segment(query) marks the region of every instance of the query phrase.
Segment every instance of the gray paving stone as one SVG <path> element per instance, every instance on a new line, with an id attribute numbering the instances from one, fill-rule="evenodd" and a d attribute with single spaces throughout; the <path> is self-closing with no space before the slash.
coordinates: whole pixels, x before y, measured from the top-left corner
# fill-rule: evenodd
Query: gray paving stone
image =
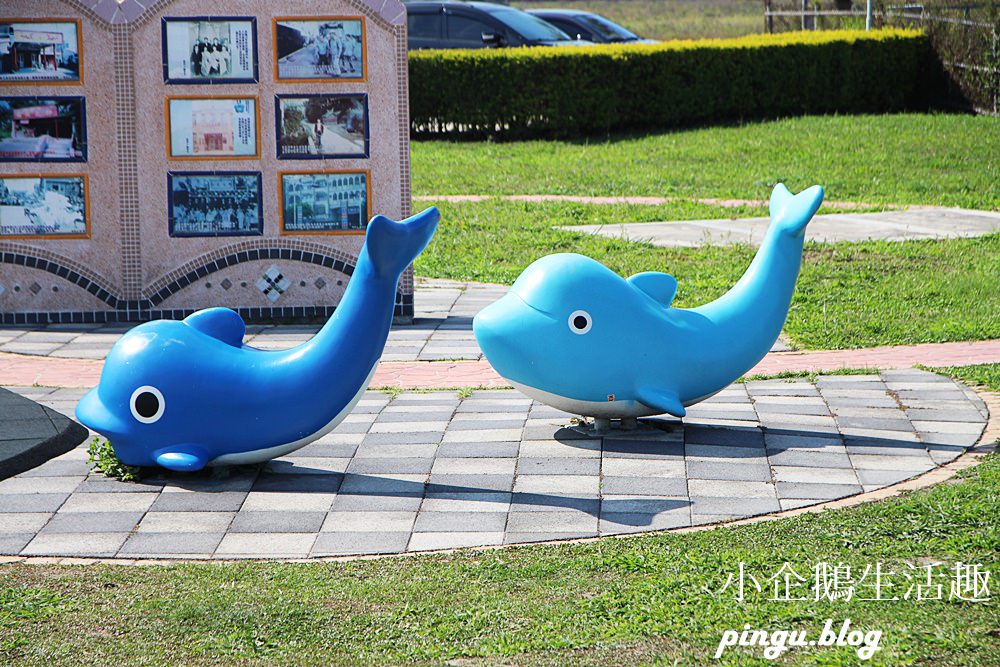
<path id="1" fill-rule="evenodd" d="M 229 530 L 236 512 L 147 512 L 139 524 L 137 531 L 143 533 L 222 533 Z"/>
<path id="2" fill-rule="evenodd" d="M 331 511 L 410 511 L 415 512 L 420 508 L 423 501 L 423 496 L 419 494 L 406 495 L 402 494 L 387 495 L 380 493 L 365 494 L 345 493 L 341 492 L 336 496 L 331 507 Z"/>
<path id="3" fill-rule="evenodd" d="M 627 513 L 603 513 L 600 518 L 599 531 L 602 535 L 677 528 L 691 525 L 691 513 L 685 509 L 681 511 L 666 512 L 655 514 Z"/>
<path id="4" fill-rule="evenodd" d="M 123 482 L 118 480 L 97 475 L 91 475 L 82 481 L 74 490 L 78 493 L 157 493 L 162 491 L 164 485 L 153 482 Z"/>
<path id="5" fill-rule="evenodd" d="M 689 458 L 687 462 L 687 476 L 691 479 L 716 480 L 741 480 L 766 482 L 771 480 L 770 468 L 765 464 L 754 464 L 745 462 L 735 463 L 726 463 L 716 459 L 697 459 L 693 460 Z"/>
<path id="6" fill-rule="evenodd" d="M 861 485 L 857 484 L 835 484 L 792 482 L 780 482 L 776 483 L 779 498 L 789 498 L 832 499 L 862 493 Z"/>
<path id="7" fill-rule="evenodd" d="M 511 457 L 516 457 L 521 443 L 514 441 L 506 441 L 504 442 L 477 442 L 473 443 L 453 442 L 443 443 L 438 446 L 437 453 L 438 457 L 455 458 L 463 457 L 476 458 L 483 458 L 494 457 L 498 458 Z"/>
<path id="8" fill-rule="evenodd" d="M 291 512 L 245 511 L 236 513 L 229 528 L 229 533 L 312 533 L 319 532 L 326 517 L 327 512 L 317 511 Z"/>
<path id="9" fill-rule="evenodd" d="M 314 443 L 304 447 L 296 452 L 296 456 L 307 457 L 349 458 L 355 455 L 359 445 L 353 444 L 326 444 Z"/>
<path id="10" fill-rule="evenodd" d="M 361 445 L 404 444 L 436 444 L 440 443 L 443 436 L 443 432 L 429 431 L 424 432 L 413 432 L 407 433 L 403 432 L 391 433 L 370 433 L 364 436 Z"/>
<path id="11" fill-rule="evenodd" d="M 21 552 L 23 555 L 46 556 L 84 556 L 107 557 L 114 556 L 129 537 L 129 533 L 45 533 L 36 535 Z"/>
<path id="12" fill-rule="evenodd" d="M 780 508 L 777 497 L 708 497 L 692 495 L 690 499 L 692 516 L 699 515 L 714 514 L 752 516 L 779 511 Z"/>
<path id="13" fill-rule="evenodd" d="M 826 416 L 830 416 L 830 410 L 826 405 L 820 404 L 765 404 L 757 406 L 756 411 L 760 416 L 789 415 L 805 415 Z"/>
<path id="14" fill-rule="evenodd" d="M 605 495 L 601 501 L 601 514 L 657 514 L 665 512 L 689 511 L 690 503 L 686 496 L 667 497 L 643 496 Z"/>
<path id="15" fill-rule="evenodd" d="M 379 413 L 377 421 L 385 423 L 392 422 L 417 422 L 432 421 L 437 422 L 450 420 L 454 411 L 446 410 L 443 411 L 436 410 L 424 412 L 383 412 Z"/>
<path id="16" fill-rule="evenodd" d="M 252 492 L 276 492 L 307 493 L 311 492 L 324 493 L 334 493 L 339 489 L 344 475 L 335 473 L 327 474 L 273 474 L 262 473 L 253 484 Z"/>
<path id="17" fill-rule="evenodd" d="M 492 475 L 514 475 L 517 463 L 517 458 L 455 458 L 437 457 L 433 462 L 432 474 L 437 475 L 447 474 Z"/>
<path id="18" fill-rule="evenodd" d="M 665 442 L 653 440 L 605 439 L 603 447 L 603 457 L 608 458 L 643 459 L 661 459 L 666 460 L 673 459 L 680 460 L 684 455 L 684 444 L 680 442 Z"/>
<path id="19" fill-rule="evenodd" d="M 431 458 L 408 457 L 402 458 L 377 457 L 357 458 L 353 459 L 348 469 L 348 473 L 359 474 L 384 474 L 389 473 L 418 474 L 426 474 L 430 472 L 435 459 Z"/>
<path id="20" fill-rule="evenodd" d="M 874 470 L 858 469 L 857 475 L 862 485 L 869 486 L 883 487 L 898 483 L 922 473 L 912 470 Z"/>
<path id="21" fill-rule="evenodd" d="M 332 511 L 327 514 L 320 532 L 358 532 L 362 531 L 375 532 L 385 532 L 412 531 L 417 513 L 408 511 L 379 511 L 375 512 L 357 511 Z"/>
<path id="22" fill-rule="evenodd" d="M 428 475 L 423 474 L 415 475 L 402 474 L 382 475 L 352 474 L 348 472 L 340 488 L 340 494 L 372 494 L 377 493 L 393 495 L 410 495 L 423 493 Z"/>
<path id="23" fill-rule="evenodd" d="M 248 494 L 244 492 L 222 492 L 216 493 L 191 491 L 161 493 L 149 508 L 149 511 L 159 512 L 170 511 L 182 512 L 191 511 L 238 511 L 242 506 Z"/>
<path id="24" fill-rule="evenodd" d="M 525 420 L 523 417 L 515 419 L 501 419 L 497 420 L 489 419 L 453 419 L 449 424 L 448 430 L 452 432 L 456 431 L 490 429 L 519 429 L 524 426 Z"/>
<path id="25" fill-rule="evenodd" d="M 121 548 L 120 555 L 125 556 L 168 556 L 187 555 L 199 557 L 210 557 L 223 538 L 223 533 L 193 532 L 189 533 L 177 532 L 162 533 L 146 532 L 140 532 L 131 535 Z"/>
<path id="26" fill-rule="evenodd" d="M 620 477 L 607 477 L 603 478 L 602 487 L 603 494 L 618 495 L 637 495 L 668 496 L 685 495 L 687 491 L 687 481 L 683 476 L 679 478 L 663 477 L 642 477 L 638 476 Z"/>
<path id="27" fill-rule="evenodd" d="M 77 477 L 90 473 L 90 467 L 85 459 L 80 461 L 60 458 L 49 461 L 37 467 L 26 471 L 20 474 L 19 477 L 60 477 L 64 476 Z"/>
<path id="28" fill-rule="evenodd" d="M 413 531 L 421 532 L 504 532 L 507 520 L 507 512 L 490 512 L 432 511 L 421 511 L 417 516 Z"/>
<path id="29" fill-rule="evenodd" d="M 804 449 L 790 449 L 768 450 L 768 460 L 773 465 L 812 467 L 825 468 L 851 468 L 851 463 L 846 448 L 840 446 L 839 451 Z"/>
<path id="30" fill-rule="evenodd" d="M 561 532 L 598 534 L 598 517 L 590 513 L 578 511 L 552 511 L 550 512 L 512 512 L 509 516 L 507 523 L 507 530 L 516 533 L 541 532 Z"/>
<path id="31" fill-rule="evenodd" d="M 400 553 L 405 551 L 411 535 L 410 530 L 394 532 L 333 532 L 319 533 L 312 547 L 311 555 L 319 556 L 354 555 L 388 553 Z"/>
<path id="32" fill-rule="evenodd" d="M 837 422 L 843 428 L 852 428 L 863 429 L 867 431 L 874 430 L 905 431 L 913 431 L 914 429 L 910 421 L 904 418 L 896 419 L 883 419 L 859 417 L 837 416 Z"/>
<path id="33" fill-rule="evenodd" d="M 852 463 L 857 470 L 867 469 L 872 470 L 908 470 L 925 471 L 937 467 L 926 452 L 921 455 L 905 456 L 870 454 L 850 454 Z"/>
<path id="34" fill-rule="evenodd" d="M 0 534 L 0 554 L 5 555 L 18 555 L 22 550 L 36 535 L 32 532 L 26 532 L 24 533 L 4 533 Z"/>
<path id="35" fill-rule="evenodd" d="M 589 513 L 596 516 L 599 512 L 601 502 L 597 495 L 589 496 L 578 496 L 566 494 L 555 494 L 515 492 L 511 499 L 510 512 L 531 512 L 576 510 Z"/>
<path id="36" fill-rule="evenodd" d="M 481 475 L 475 474 L 432 474 L 427 485 L 427 492 L 477 492 L 500 491 L 510 491 L 514 485 L 514 475 L 513 473 L 495 475 L 485 474 Z"/>
<path id="37" fill-rule="evenodd" d="M 318 537 L 312 533 L 230 533 L 224 536 L 215 551 L 214 558 L 303 558 L 309 555 Z"/>
<path id="38" fill-rule="evenodd" d="M 40 529 L 39 533 L 95 533 L 104 532 L 127 533 L 133 531 L 139 523 L 143 516 L 143 512 L 72 512 L 68 513 L 60 512 L 55 513 L 47 523 Z"/>
<path id="39" fill-rule="evenodd" d="M 71 493 L 76 490 L 83 478 L 82 477 L 14 477 L 0 481 L 0 507 L 3 503 L 3 495 L 14 493 Z"/>
<path id="40" fill-rule="evenodd" d="M 53 515 L 48 512 L 27 513 L 29 512 L 14 513 L 0 512 L 0 534 L 27 533 L 34 533 L 40 530 L 49 520 Z"/>
<path id="41" fill-rule="evenodd" d="M 752 447 L 763 447 L 764 443 L 762 430 L 755 428 L 728 428 L 694 427 L 685 430 L 685 444 L 698 444 Z"/>
<path id="42" fill-rule="evenodd" d="M 423 458 L 432 459 L 442 446 L 435 444 L 393 444 L 371 445 L 362 444 L 357 450 L 354 458 Z"/>
<path id="43" fill-rule="evenodd" d="M 480 532 L 465 532 L 455 533 L 443 532 L 437 533 L 433 532 L 415 533 L 411 536 L 407 549 L 412 552 L 482 546 L 498 545 L 503 543 L 504 533 L 502 531 L 488 533 Z"/>
<path id="44" fill-rule="evenodd" d="M 521 457 L 517 463 L 517 475 L 524 475 L 540 474 L 547 475 L 599 475 L 601 470 L 601 460 L 596 458 L 555 457 L 537 458 Z"/>
<path id="45" fill-rule="evenodd" d="M 33 513 L 46 512 L 55 512 L 69 497 L 69 493 L 29 493 L 27 494 L 0 494 L 0 512 L 7 513 L 14 513 L 29 512 Z"/>

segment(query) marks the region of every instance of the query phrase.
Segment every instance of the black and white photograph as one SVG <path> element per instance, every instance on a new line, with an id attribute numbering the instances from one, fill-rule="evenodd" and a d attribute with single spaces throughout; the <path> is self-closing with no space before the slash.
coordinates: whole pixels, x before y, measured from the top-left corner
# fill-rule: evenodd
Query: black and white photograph
<path id="1" fill-rule="evenodd" d="M 369 185 L 368 172 L 291 172 L 279 173 L 282 233 L 322 234 L 363 231 L 366 227 L 368 219 Z"/>
<path id="2" fill-rule="evenodd" d="M 86 131 L 85 102 L 83 97 L 0 97 L 0 162 L 42 161 L 47 162 L 80 162 L 86 160 Z"/>
<path id="3" fill-rule="evenodd" d="M 171 237 L 230 236 L 248 236 L 261 235 L 263 230 L 261 194 L 261 174 L 257 172 L 173 172 L 168 174 L 169 217 L 169 233 Z"/>
<path id="4" fill-rule="evenodd" d="M 80 23 L 77 19 L 56 20 L 52 19 L 38 20 L 21 19 L 5 20 L 0 19 L 0 84 L 15 84 L 35 82 L 56 83 L 82 83 L 82 74 L 80 36 Z"/>
<path id="5" fill-rule="evenodd" d="M 172 17 L 162 19 L 162 41 L 164 68 L 164 80 L 169 83 L 257 83 L 256 19 L 243 17 L 198 17 L 178 18 Z"/>
<path id="6" fill-rule="evenodd" d="M 63 175 L 54 174 L 30 176 L 0 176 L 0 237 L 33 237 L 46 236 L 68 238 L 86 238 L 89 234 L 89 219 L 87 207 L 87 183 L 85 175 Z"/>
<path id="7" fill-rule="evenodd" d="M 334 18 L 274 19 L 274 37 L 277 51 L 275 63 L 275 79 L 310 80 L 348 80 L 363 81 L 365 77 L 365 33 L 363 18 Z"/>
<path id="8" fill-rule="evenodd" d="M 280 129 L 277 148 L 277 157 L 288 159 L 368 157 L 369 150 L 367 94 L 330 95 L 290 96 L 280 95 L 276 97 L 276 127 Z"/>

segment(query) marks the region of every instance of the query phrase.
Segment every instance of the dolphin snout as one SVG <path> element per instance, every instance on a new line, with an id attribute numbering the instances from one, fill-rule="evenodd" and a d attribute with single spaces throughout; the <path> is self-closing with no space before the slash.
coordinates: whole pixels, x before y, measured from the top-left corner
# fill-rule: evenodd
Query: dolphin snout
<path id="1" fill-rule="evenodd" d="M 111 439 L 118 435 L 126 434 L 127 428 L 117 416 L 105 406 L 98 393 L 98 389 L 94 388 L 82 397 L 76 406 L 75 414 L 78 421 L 93 431 L 100 433 Z"/>
<path id="2" fill-rule="evenodd" d="M 538 350 L 541 343 L 539 337 L 545 327 L 552 324 L 552 318 L 533 308 L 516 295 L 508 292 L 504 297 L 483 309 L 474 318 L 473 331 L 479 345 L 489 362 L 501 376 L 515 381 L 525 376 L 526 371 L 533 364 L 534 350 Z"/>

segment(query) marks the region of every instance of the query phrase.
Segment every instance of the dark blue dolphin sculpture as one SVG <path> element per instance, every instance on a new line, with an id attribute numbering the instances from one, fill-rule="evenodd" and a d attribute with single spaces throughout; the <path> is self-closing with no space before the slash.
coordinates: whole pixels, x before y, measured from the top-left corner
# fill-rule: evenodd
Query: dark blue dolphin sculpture
<path id="1" fill-rule="evenodd" d="M 285 351 L 265 351 L 242 345 L 246 326 L 238 314 L 227 308 L 211 308 L 197 312 L 181 321 L 160 320 L 139 325 L 123 336 L 109 352 L 98 386 L 82 397 L 75 411 L 80 422 L 107 437 L 122 463 L 139 466 L 159 465 L 176 471 L 197 471 L 207 466 L 261 462 L 291 452 L 328 433 L 346 417 L 368 387 L 386 342 L 393 314 L 397 283 L 402 272 L 427 246 L 437 227 L 440 212 L 433 207 L 400 222 L 378 215 L 369 222 L 365 244 L 339 306 L 324 327 L 308 342 Z"/>

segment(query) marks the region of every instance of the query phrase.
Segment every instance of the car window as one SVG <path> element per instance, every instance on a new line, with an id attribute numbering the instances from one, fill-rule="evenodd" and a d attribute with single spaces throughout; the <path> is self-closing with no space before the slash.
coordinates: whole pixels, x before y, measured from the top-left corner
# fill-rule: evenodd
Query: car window
<path id="1" fill-rule="evenodd" d="M 465 15 L 449 13 L 447 22 L 448 28 L 448 42 L 454 46 L 461 46 L 467 48 L 480 48 L 484 46 L 482 38 L 483 33 L 495 33 L 499 30 L 494 26 L 480 19 Z"/>
<path id="2" fill-rule="evenodd" d="M 422 13 L 416 14 L 409 14 L 408 19 L 408 38 L 429 39 L 439 40 L 441 36 L 441 16 L 440 12 L 426 14 Z"/>
<path id="3" fill-rule="evenodd" d="M 545 18 L 544 20 L 550 23 L 558 28 L 574 39 L 580 39 L 589 41 L 593 41 L 593 36 L 586 30 L 563 18 Z"/>
<path id="4" fill-rule="evenodd" d="M 639 39 L 638 36 L 621 26 L 596 15 L 583 15 L 578 17 L 579 21 L 592 30 L 603 37 L 605 41 L 631 41 Z"/>
<path id="5" fill-rule="evenodd" d="M 571 39 L 566 33 L 547 22 L 535 16 L 519 10 L 504 7 L 490 12 L 491 16 L 511 28 L 514 32 L 518 33 L 526 40 L 530 42 L 539 41 L 563 41 Z"/>

